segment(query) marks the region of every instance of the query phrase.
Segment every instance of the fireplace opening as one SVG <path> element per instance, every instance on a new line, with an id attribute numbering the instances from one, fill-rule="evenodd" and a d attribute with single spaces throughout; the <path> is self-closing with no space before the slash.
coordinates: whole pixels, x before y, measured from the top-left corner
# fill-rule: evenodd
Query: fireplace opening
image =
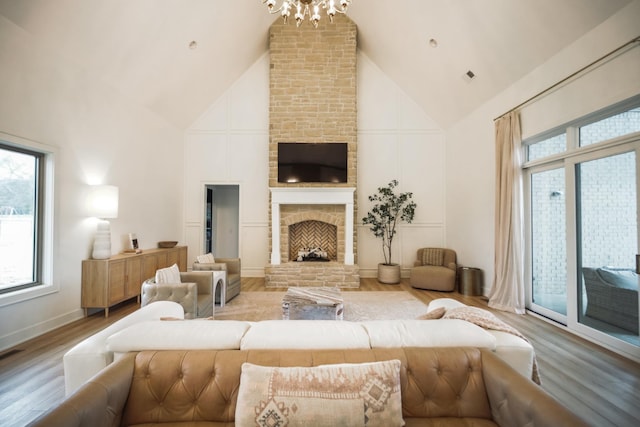
<path id="1" fill-rule="evenodd" d="M 314 220 L 308 220 L 289 225 L 289 259 L 292 261 L 333 261 L 337 260 L 337 226 L 325 222 Z"/>

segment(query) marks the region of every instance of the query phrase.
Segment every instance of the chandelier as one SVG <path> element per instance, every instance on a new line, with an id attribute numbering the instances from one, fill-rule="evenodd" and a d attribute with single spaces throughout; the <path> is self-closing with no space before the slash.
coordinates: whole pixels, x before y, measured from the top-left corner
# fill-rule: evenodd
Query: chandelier
<path id="1" fill-rule="evenodd" d="M 298 28 L 307 16 L 316 29 L 321 18 L 320 13 L 320 8 L 326 9 L 331 23 L 336 13 L 346 13 L 348 7 L 353 0 L 283 0 L 281 5 L 277 7 L 277 0 L 263 0 L 262 3 L 267 5 L 270 14 L 280 13 L 285 24 L 287 23 L 291 13 L 291 9 L 295 6 L 296 10 L 295 16 L 296 24 Z M 339 2 L 339 8 L 335 5 Z"/>

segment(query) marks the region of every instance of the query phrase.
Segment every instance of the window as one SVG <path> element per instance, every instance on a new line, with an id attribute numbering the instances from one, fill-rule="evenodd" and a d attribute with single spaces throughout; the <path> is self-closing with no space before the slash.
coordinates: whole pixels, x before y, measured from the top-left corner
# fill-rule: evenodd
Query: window
<path id="1" fill-rule="evenodd" d="M 640 343 L 637 298 L 639 276 L 635 274 L 636 254 L 640 253 L 640 242 L 638 213 L 640 209 L 639 187 L 640 153 L 640 96 L 631 100 L 587 116 L 524 142 L 527 158 L 524 168 L 527 242 L 527 309 L 554 320 L 625 353 L 640 355 Z M 621 284 L 603 286 L 598 276 L 607 272 L 629 279 Z M 637 292 L 634 296 L 618 297 L 618 288 Z"/>
<path id="2" fill-rule="evenodd" d="M 581 127 L 580 130 L 580 147 L 585 146 L 617 137 L 627 135 L 631 133 L 640 131 L 640 107 L 639 107 L 615 115 Z"/>
<path id="3" fill-rule="evenodd" d="M 42 206 L 44 159 L 43 153 L 17 147 L 0 142 L 0 295 L 42 283 L 42 241 Z"/>
<path id="4" fill-rule="evenodd" d="M 566 143 L 566 133 L 562 133 L 562 134 L 549 138 L 543 140 L 527 146 L 527 160 L 532 161 L 552 155 L 564 152 L 567 148 Z"/>

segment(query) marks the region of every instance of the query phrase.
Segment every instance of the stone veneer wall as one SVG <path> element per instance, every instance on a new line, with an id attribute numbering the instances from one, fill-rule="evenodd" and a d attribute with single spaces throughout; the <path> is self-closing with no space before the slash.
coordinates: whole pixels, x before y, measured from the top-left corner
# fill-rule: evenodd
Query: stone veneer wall
<path id="1" fill-rule="evenodd" d="M 292 186 L 277 182 L 277 142 L 312 142 L 321 143 L 344 142 L 348 143 L 348 184 L 330 184 L 334 186 L 356 187 L 357 136 L 356 49 L 357 27 L 348 17 L 339 14 L 332 25 L 327 18 L 321 20 L 318 28 L 314 29 L 308 22 L 298 28 L 294 23 L 286 25 L 279 18 L 270 28 L 270 92 L 269 187 Z M 327 184 L 302 184 L 306 186 L 327 186 Z"/>
<path id="2" fill-rule="evenodd" d="M 346 15 L 338 15 L 332 23 L 324 16 L 316 30 L 308 21 L 298 28 L 294 23 L 284 24 L 278 18 L 270 28 L 270 86 L 269 187 L 357 187 L 357 95 L 356 91 L 357 27 Z M 348 143 L 348 182 L 341 184 L 314 183 L 304 184 L 277 183 L 277 142 Z M 338 215 L 333 206 L 305 206 L 309 213 L 301 215 L 299 206 L 283 206 L 281 213 L 281 253 L 284 260 L 288 259 L 288 231 L 286 225 L 289 215 L 296 215 L 300 220 L 311 219 L 323 220 L 322 216 L 330 215 L 330 223 L 338 223 L 338 262 L 322 268 L 331 272 L 319 272 L 319 267 L 307 266 L 308 270 L 318 269 L 316 277 L 307 277 L 310 273 L 304 271 L 309 285 L 327 284 L 338 279 L 347 287 L 358 286 L 359 279 L 357 266 L 343 266 L 351 268 L 346 279 L 343 274 L 335 274 L 335 270 L 344 262 L 344 206 Z M 281 265 L 267 267 L 266 276 L 267 286 L 283 286 L 282 275 L 300 277 L 300 267 L 291 262 Z M 358 241 L 354 234 L 354 257 Z M 354 206 L 354 222 L 357 217 L 357 206 Z"/>
<path id="3" fill-rule="evenodd" d="M 333 262 L 291 262 L 275 266 L 271 265 L 265 268 L 265 283 L 266 287 L 278 287 L 285 288 L 290 286 L 309 287 L 320 287 L 324 286 L 346 288 L 357 288 L 360 286 L 359 269 L 357 265 L 345 265 L 341 263 Z"/>

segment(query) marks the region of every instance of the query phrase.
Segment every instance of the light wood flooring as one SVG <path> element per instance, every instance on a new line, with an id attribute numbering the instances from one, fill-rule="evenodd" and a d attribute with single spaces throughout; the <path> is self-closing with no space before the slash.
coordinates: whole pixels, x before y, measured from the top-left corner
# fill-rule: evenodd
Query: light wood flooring
<path id="1" fill-rule="evenodd" d="M 560 401 L 595 427 L 615 426 L 626 427 L 640 426 L 640 365 L 567 332 L 551 324 L 530 315 L 518 315 L 491 310 L 499 317 L 521 331 L 532 343 L 535 348 L 542 378 L 542 387 Z M 111 309 L 109 318 L 105 319 L 102 313 L 97 313 L 17 346 L 0 354 L 0 426 L 24 426 L 49 408 L 61 402 L 64 397 L 64 387 L 62 357 L 65 352 L 80 341 L 139 308 L 133 300 Z M 404 278 L 399 285 L 384 285 L 373 279 L 362 279 L 359 290 L 344 290 L 350 292 L 373 291 L 408 291 L 426 304 L 434 299 L 445 297 L 454 298 L 468 305 L 487 308 L 486 298 L 465 296 L 455 293 L 443 293 L 412 289 Z M 242 292 L 263 291 L 283 291 L 287 289 L 266 289 L 262 278 L 244 278 L 242 282 Z"/>

